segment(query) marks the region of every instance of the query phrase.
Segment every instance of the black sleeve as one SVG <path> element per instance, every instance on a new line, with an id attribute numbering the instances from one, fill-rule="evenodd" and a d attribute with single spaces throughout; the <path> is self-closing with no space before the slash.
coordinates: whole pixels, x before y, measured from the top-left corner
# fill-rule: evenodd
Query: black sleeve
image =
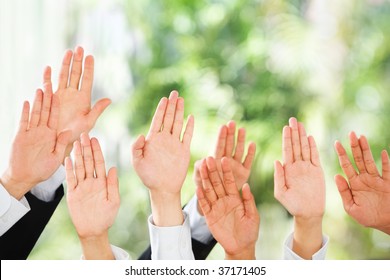
<path id="1" fill-rule="evenodd" d="M 204 244 L 192 238 L 192 249 L 196 260 L 205 260 L 217 242 L 214 238 L 211 242 L 207 243 L 209 244 Z M 141 255 L 138 259 L 141 260 L 151 260 L 151 247 L 149 246 Z"/>
<path id="2" fill-rule="evenodd" d="M 26 259 L 30 253 L 50 219 L 64 194 L 63 186 L 61 185 L 56 191 L 54 200 L 49 202 L 41 201 L 29 192 L 25 196 L 29 203 L 31 210 L 24 216 L 4 234 L 0 238 L 0 260 L 17 260 Z"/>

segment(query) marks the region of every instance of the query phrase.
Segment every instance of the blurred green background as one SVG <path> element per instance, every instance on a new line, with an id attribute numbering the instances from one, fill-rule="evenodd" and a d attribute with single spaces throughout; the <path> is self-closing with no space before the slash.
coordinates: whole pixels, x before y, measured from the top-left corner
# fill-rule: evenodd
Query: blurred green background
<path id="1" fill-rule="evenodd" d="M 283 255 L 283 242 L 292 229 L 292 219 L 284 209 L 273 197 L 273 161 L 281 158 L 281 130 L 293 115 L 305 124 L 307 132 L 316 138 L 327 182 L 327 201 L 323 232 L 331 238 L 327 259 L 390 259 L 390 237 L 380 232 L 362 227 L 345 214 L 334 180 L 333 175 L 342 172 L 332 145 L 337 138 L 348 147 L 348 133 L 353 130 L 368 137 L 375 158 L 380 169 L 380 151 L 389 147 L 390 129 L 390 0 L 322 0 L 302 1 L 262 0 L 188 1 L 180 0 L 148 1 L 60 1 L 55 5 L 49 1 L 35 0 L 30 12 L 36 14 L 35 32 L 41 33 L 47 24 L 59 22 L 59 27 L 52 37 L 43 37 L 44 42 L 51 42 L 59 37 L 63 46 L 49 62 L 58 73 L 62 50 L 82 44 L 96 59 L 94 98 L 109 96 L 114 102 L 103 115 L 92 134 L 102 140 L 108 165 L 117 165 L 120 170 L 121 207 L 115 224 L 110 231 L 110 242 L 127 250 L 134 260 L 149 245 L 146 219 L 150 213 L 148 194 L 130 165 L 130 144 L 140 132 L 146 134 L 158 100 L 176 88 L 185 99 L 186 113 L 195 115 L 195 132 L 192 144 L 191 166 L 182 192 L 183 204 L 195 193 L 192 181 L 193 162 L 212 153 L 219 126 L 232 119 L 247 130 L 247 139 L 256 142 L 258 149 L 250 181 L 261 217 L 261 224 L 257 252 L 258 259 L 281 259 Z M 78 259 L 81 254 L 77 236 L 69 217 L 64 198 L 29 259 Z M 216 246 L 208 259 L 222 259 L 224 255 L 221 247 Z"/>

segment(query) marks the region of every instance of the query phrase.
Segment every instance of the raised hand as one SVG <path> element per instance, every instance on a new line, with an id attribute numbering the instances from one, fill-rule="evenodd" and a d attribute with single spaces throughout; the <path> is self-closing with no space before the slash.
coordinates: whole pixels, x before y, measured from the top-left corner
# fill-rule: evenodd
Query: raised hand
<path id="1" fill-rule="evenodd" d="M 230 164 L 231 161 L 227 158 L 222 158 L 221 163 L 223 181 L 221 180 L 216 161 L 214 158 L 210 157 L 203 161 L 200 170 L 203 187 L 198 187 L 197 190 L 198 201 L 206 219 L 207 224 L 212 234 L 225 250 L 226 259 L 255 259 L 255 245 L 258 238 L 260 221 L 260 217 L 257 211 L 256 205 L 248 184 L 245 184 L 242 188 L 242 197 L 240 196 Z"/>
<path id="2" fill-rule="evenodd" d="M 188 117 L 186 128 L 181 139 L 181 133 L 183 128 L 184 108 L 184 99 L 178 96 L 177 91 L 172 91 L 168 99 L 164 97 L 160 101 L 157 108 L 148 134 L 146 138 L 142 135 L 138 137 L 132 147 L 132 162 L 135 170 L 145 186 L 150 190 L 152 205 L 153 219 L 156 225 L 166 225 L 181 224 L 183 220 L 181 209 L 180 192 L 186 176 L 190 159 L 190 147 L 194 126 L 194 120 L 192 116 Z"/>
<path id="3" fill-rule="evenodd" d="M 341 175 L 335 175 L 335 181 L 341 196 L 345 211 L 361 225 L 374 228 L 390 234 L 390 170 L 389 157 L 386 150 L 383 150 L 381 154 L 382 166 L 382 177 L 376 166 L 367 140 L 365 136 L 358 138 L 354 132 L 351 132 L 349 136 L 353 157 L 357 167 L 357 172 L 353 167 L 344 148 L 340 142 L 336 141 L 335 148 L 338 155 L 340 164 L 347 178 L 347 180 Z"/>
<path id="4" fill-rule="evenodd" d="M 26 101 L 24 102 L 23 109 L 18 131 L 13 143 L 8 167 L 1 178 L 1 182 L 8 192 L 16 198 L 20 199 L 37 184 L 48 179 L 59 167 L 64 160 L 65 150 L 71 136 L 70 131 L 64 131 L 59 133 L 58 127 L 60 106 L 59 101 L 57 96 L 53 95 L 52 90 L 51 83 L 44 83 L 44 91 L 37 89 L 32 110 L 30 116 L 30 104 Z M 45 72 L 50 72 L 50 68 L 46 67 Z"/>
<path id="5" fill-rule="evenodd" d="M 289 125 L 283 128 L 283 166 L 279 161 L 275 161 L 274 184 L 274 194 L 276 199 L 294 216 L 295 228 L 294 235 L 293 250 L 302 257 L 308 259 L 322 246 L 322 219 L 325 209 L 325 183 L 323 171 L 320 163 L 319 156 L 314 138 L 311 136 L 307 137 L 306 132 L 302 123 L 298 123 L 295 118 L 290 118 Z"/>
<path id="6" fill-rule="evenodd" d="M 74 149 L 75 163 L 73 167 L 70 157 L 66 159 L 67 199 L 70 215 L 79 237 L 83 248 L 83 252 L 86 259 L 114 259 L 108 240 L 108 230 L 114 223 L 120 204 L 119 187 L 116 168 L 111 168 L 106 177 L 105 163 L 99 143 L 96 138 L 89 139 L 88 135 L 83 133 L 81 136 L 81 145 L 79 141 L 74 142 Z"/>
<path id="7" fill-rule="evenodd" d="M 79 138 L 82 132 L 88 133 L 94 126 L 98 118 L 111 102 L 108 98 L 100 99 L 91 109 L 91 97 L 94 72 L 94 57 L 89 55 L 85 58 L 83 69 L 83 61 L 84 51 L 82 47 L 77 47 L 74 53 L 70 50 L 66 51 L 63 59 L 59 77 L 58 88 L 55 93 L 58 97 L 60 102 L 59 131 L 68 130 L 72 131 L 71 144 Z M 49 72 L 44 75 L 44 83 L 51 83 L 51 73 Z M 71 149 L 71 145 L 68 148 L 68 154 Z"/>
<path id="8" fill-rule="evenodd" d="M 235 139 L 236 125 L 234 121 L 231 121 L 226 125 L 220 127 L 218 138 L 215 149 L 214 156 L 219 173 L 222 174 L 221 160 L 224 156 L 229 161 L 235 180 L 237 187 L 241 188 L 249 179 L 252 164 L 255 156 L 256 148 L 256 144 L 252 142 L 249 143 L 247 154 L 244 160 L 246 130 L 243 128 L 238 129 L 237 144 L 235 148 Z M 197 187 L 202 186 L 202 182 L 199 169 L 200 169 L 201 159 L 195 163 L 194 177 L 194 181 Z M 198 202 L 198 208 L 200 215 L 202 212 Z"/>

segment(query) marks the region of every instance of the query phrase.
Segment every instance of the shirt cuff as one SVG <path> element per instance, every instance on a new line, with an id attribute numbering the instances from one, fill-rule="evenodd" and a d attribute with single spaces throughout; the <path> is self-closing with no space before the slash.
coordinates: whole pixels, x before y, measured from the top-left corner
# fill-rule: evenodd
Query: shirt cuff
<path id="1" fill-rule="evenodd" d="M 0 208 L 0 237 L 5 233 L 20 219 L 31 209 L 26 198 L 24 197 L 19 201 L 9 194 L 5 188 L 0 184 L 0 200 L 1 204 Z"/>
<path id="2" fill-rule="evenodd" d="M 287 238 L 284 245 L 284 259 L 287 260 L 304 260 L 292 250 L 293 242 L 293 233 L 291 233 Z M 327 248 L 328 248 L 329 238 L 328 236 L 323 235 L 322 240 L 322 246 L 316 253 L 312 255 L 312 260 L 325 260 Z"/>
<path id="3" fill-rule="evenodd" d="M 184 208 L 184 212 L 185 211 L 188 213 L 190 222 L 191 236 L 196 240 L 204 244 L 206 244 L 210 243 L 213 238 L 213 237 L 209 229 L 204 216 L 200 215 L 197 205 L 198 201 L 196 194 L 187 204 Z"/>
<path id="4" fill-rule="evenodd" d="M 154 225 L 153 222 L 152 216 L 148 217 L 149 232 L 151 244 L 151 249 L 152 253 L 151 258 L 153 260 L 194 260 L 194 256 L 192 251 L 191 238 L 191 234 L 189 222 L 189 218 L 186 212 L 183 211 L 184 221 L 183 225 L 178 226 L 166 227 L 159 227 Z"/>
<path id="5" fill-rule="evenodd" d="M 121 248 L 110 244 L 111 249 L 115 260 L 129 260 L 130 258 L 129 254 L 124 250 Z M 81 257 L 81 260 L 85 260 L 85 258 L 83 254 Z"/>
<path id="6" fill-rule="evenodd" d="M 65 179 L 66 173 L 65 168 L 62 164 L 57 170 L 49 179 L 38 184 L 30 191 L 34 196 L 43 201 L 48 202 L 52 201 L 54 199 L 56 190 L 62 183 Z"/>
<path id="7" fill-rule="evenodd" d="M 110 245 L 112 250 L 112 252 L 114 256 L 115 260 L 129 260 L 130 258 L 129 254 L 123 249 L 119 247 L 112 245 Z"/>

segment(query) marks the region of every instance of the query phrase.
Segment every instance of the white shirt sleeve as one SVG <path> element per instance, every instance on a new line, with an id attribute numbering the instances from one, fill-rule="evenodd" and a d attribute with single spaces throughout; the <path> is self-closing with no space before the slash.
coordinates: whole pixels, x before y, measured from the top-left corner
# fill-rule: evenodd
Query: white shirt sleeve
<path id="1" fill-rule="evenodd" d="M 292 250 L 293 242 L 293 233 L 291 233 L 287 238 L 284 245 L 284 259 L 287 260 L 304 260 Z M 327 248 L 328 248 L 329 238 L 328 236 L 323 236 L 322 239 L 322 245 L 321 249 L 314 254 L 312 256 L 312 260 L 325 260 Z"/>
<path id="2" fill-rule="evenodd" d="M 115 260 L 130 260 L 130 257 L 128 253 L 123 249 L 119 247 L 112 245 L 111 246 L 111 247 Z"/>
<path id="3" fill-rule="evenodd" d="M 6 232 L 30 210 L 29 203 L 25 197 L 22 197 L 19 201 L 9 194 L 7 190 L 0 184 L 0 237 Z M 31 190 L 31 193 L 39 199 L 43 201 L 48 202 L 54 199 L 55 193 L 58 188 L 65 179 L 65 168 L 61 165 L 57 171 L 47 180 L 40 183 Z"/>
<path id="4" fill-rule="evenodd" d="M 183 211 L 184 221 L 183 225 L 178 226 L 166 227 L 159 227 L 154 225 L 153 222 L 152 216 L 148 217 L 149 232 L 151 245 L 151 249 L 152 253 L 151 258 L 153 260 L 194 260 L 194 256 L 192 251 L 191 236 L 189 218 L 186 212 Z"/>
<path id="5" fill-rule="evenodd" d="M 130 256 L 126 251 L 119 247 L 112 245 L 110 245 L 111 247 L 112 252 L 114 256 L 115 260 L 130 260 Z M 85 258 L 83 254 L 81 257 L 81 260 L 85 260 Z"/>
<path id="6" fill-rule="evenodd" d="M 0 237 L 6 232 L 20 219 L 31 209 L 28 203 L 26 198 L 24 197 L 19 201 L 9 194 L 5 188 L 0 184 Z"/>
<path id="7" fill-rule="evenodd" d="M 208 244 L 213 238 L 213 237 L 207 225 L 205 217 L 201 215 L 198 211 L 197 205 L 198 201 L 196 195 L 194 195 L 184 208 L 184 211 L 188 213 L 190 222 L 191 236 L 196 240 L 204 244 Z"/>

